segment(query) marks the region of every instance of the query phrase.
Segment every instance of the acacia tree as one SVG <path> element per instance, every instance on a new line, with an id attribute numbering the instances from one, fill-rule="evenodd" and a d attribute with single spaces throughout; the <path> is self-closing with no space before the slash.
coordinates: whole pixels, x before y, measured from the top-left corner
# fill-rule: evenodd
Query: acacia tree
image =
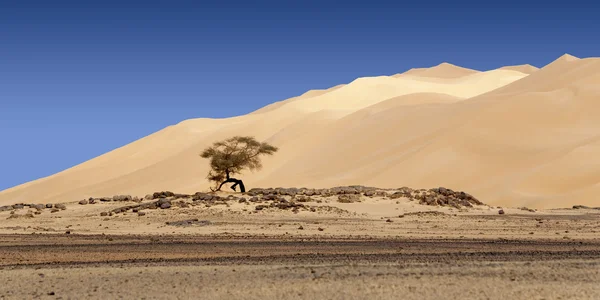
<path id="1" fill-rule="evenodd" d="M 215 189 L 211 188 L 214 191 L 219 191 L 225 183 L 235 183 L 231 188 L 236 192 L 236 186 L 239 186 L 241 192 L 245 192 L 245 187 L 242 180 L 230 177 L 235 174 L 240 174 L 242 170 L 247 169 L 252 171 L 261 169 L 262 166 L 259 155 L 271 155 L 279 149 L 265 142 L 258 142 L 254 137 L 248 136 L 236 136 L 222 141 L 216 142 L 210 147 L 205 149 L 199 156 L 210 159 L 210 165 L 211 169 L 208 174 L 207 179 L 215 183 Z"/>

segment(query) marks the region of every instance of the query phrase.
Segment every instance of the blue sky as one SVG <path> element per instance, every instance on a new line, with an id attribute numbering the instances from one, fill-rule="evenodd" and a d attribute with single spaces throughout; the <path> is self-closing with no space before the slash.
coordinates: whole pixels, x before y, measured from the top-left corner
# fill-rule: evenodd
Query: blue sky
<path id="1" fill-rule="evenodd" d="M 482 1 L 389 1 L 337 2 L 329 1 L 212 1 L 49 1 L 3 0 L 0 4 L 0 171 L 0 190 L 58 172 L 186 119 L 200 117 L 222 118 L 248 113 L 270 103 L 298 95 L 310 89 L 326 88 L 364 76 L 391 75 L 415 67 L 429 67 L 445 61 L 480 70 L 492 69 L 505 65 L 527 63 L 541 67 L 566 52 L 580 57 L 599 56 L 600 44 L 594 37 L 600 32 L 600 23 L 597 19 L 598 5 L 591 1 L 575 1 L 538 4 L 532 1 L 486 3 Z"/>

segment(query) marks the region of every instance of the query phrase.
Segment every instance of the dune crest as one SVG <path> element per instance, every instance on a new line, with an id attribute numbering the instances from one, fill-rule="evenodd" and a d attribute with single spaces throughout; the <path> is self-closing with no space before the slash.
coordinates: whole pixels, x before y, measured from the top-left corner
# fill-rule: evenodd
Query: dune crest
<path id="1" fill-rule="evenodd" d="M 540 69 L 536 67 L 529 64 L 525 64 L 521 65 L 507 66 L 499 68 L 501 70 L 511 70 L 516 71 L 527 74 L 531 74 L 539 70 Z"/>
<path id="2" fill-rule="evenodd" d="M 197 155 L 201 150 L 215 141 L 235 135 L 253 135 L 281 148 L 276 155 L 264 160 L 264 167 L 260 172 L 241 175 L 249 188 L 287 186 L 319 188 L 346 185 L 363 185 L 391 188 L 406 186 L 417 188 L 445 187 L 466 191 L 492 206 L 567 207 L 577 204 L 600 207 L 600 156 L 594 154 L 600 149 L 600 101 L 600 59 L 564 55 L 538 70 L 528 65 L 506 67 L 484 72 L 443 64 L 427 69 L 415 69 L 400 75 L 360 78 L 348 84 L 316 91 L 275 103 L 247 115 L 224 119 L 193 119 L 171 126 L 137 141 L 57 174 L 0 192 L 0 205 L 23 202 L 76 201 L 84 198 L 120 194 L 144 195 L 159 190 L 192 193 L 208 189 L 209 184 L 205 179 L 209 164 Z"/>
<path id="3" fill-rule="evenodd" d="M 428 68 L 415 68 L 411 69 L 400 75 L 408 75 L 424 77 L 447 78 L 457 78 L 473 74 L 480 72 L 479 71 L 458 66 L 445 62 L 438 65 Z"/>

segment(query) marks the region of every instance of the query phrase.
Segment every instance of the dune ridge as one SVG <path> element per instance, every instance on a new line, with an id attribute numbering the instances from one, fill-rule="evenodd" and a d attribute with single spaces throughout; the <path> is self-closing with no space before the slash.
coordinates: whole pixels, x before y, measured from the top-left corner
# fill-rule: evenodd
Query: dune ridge
<path id="1" fill-rule="evenodd" d="M 414 69 L 398 75 L 359 78 L 348 84 L 311 92 L 266 106 L 247 115 L 224 119 L 193 119 L 184 121 L 62 172 L 0 192 L 0 205 L 24 202 L 76 201 L 84 198 L 121 194 L 143 195 L 159 190 L 191 193 L 207 189 L 209 185 L 205 179 L 209 164 L 198 156 L 199 152 L 214 141 L 234 135 L 251 135 L 274 144 L 281 149 L 276 155 L 265 159 L 263 170 L 241 176 L 249 187 L 302 187 L 321 188 L 346 185 L 362 185 L 392 188 L 407 186 L 414 188 L 446 187 L 469 192 L 485 203 L 506 206 L 525 206 L 538 208 L 567 207 L 577 204 L 600 206 L 600 155 L 600 118 L 600 59 L 564 55 L 540 69 L 529 66 L 510 66 L 484 72 L 462 68 L 447 63 L 424 69 Z"/>

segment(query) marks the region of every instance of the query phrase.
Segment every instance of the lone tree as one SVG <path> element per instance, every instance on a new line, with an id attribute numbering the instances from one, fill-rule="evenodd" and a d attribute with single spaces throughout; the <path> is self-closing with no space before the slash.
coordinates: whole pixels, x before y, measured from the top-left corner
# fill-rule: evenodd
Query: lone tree
<path id="1" fill-rule="evenodd" d="M 265 142 L 258 142 L 254 137 L 248 136 L 236 136 L 223 141 L 216 142 L 210 147 L 204 150 L 199 156 L 210 159 L 210 165 L 211 169 L 208 174 L 207 179 L 215 183 L 216 189 L 211 188 L 212 191 L 219 191 L 225 183 L 235 183 L 231 188 L 236 192 L 236 186 L 239 186 L 241 192 L 245 192 L 245 187 L 242 180 L 230 177 L 235 174 L 240 174 L 242 170 L 247 169 L 252 170 L 259 170 L 262 166 L 259 155 L 271 155 L 279 149 Z"/>

